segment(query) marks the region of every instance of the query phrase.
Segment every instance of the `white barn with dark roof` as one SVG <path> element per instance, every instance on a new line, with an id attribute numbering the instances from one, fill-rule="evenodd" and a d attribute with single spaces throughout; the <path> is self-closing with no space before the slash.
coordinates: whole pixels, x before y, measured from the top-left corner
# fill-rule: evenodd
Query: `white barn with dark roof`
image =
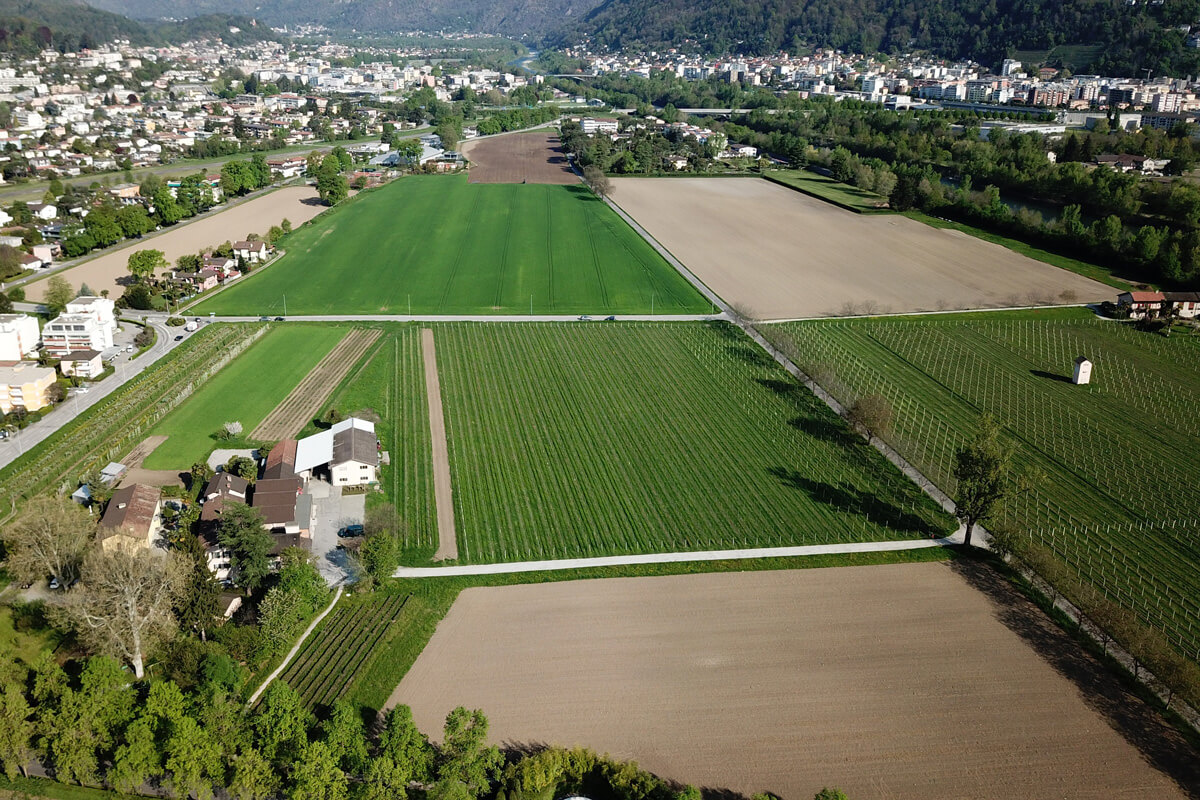
<path id="1" fill-rule="evenodd" d="M 373 422 L 351 417 L 334 425 L 329 429 L 298 441 L 296 446 L 295 473 L 307 480 L 318 470 L 328 470 L 330 481 L 335 486 L 356 486 L 377 483 L 379 479 L 379 446 Z"/>

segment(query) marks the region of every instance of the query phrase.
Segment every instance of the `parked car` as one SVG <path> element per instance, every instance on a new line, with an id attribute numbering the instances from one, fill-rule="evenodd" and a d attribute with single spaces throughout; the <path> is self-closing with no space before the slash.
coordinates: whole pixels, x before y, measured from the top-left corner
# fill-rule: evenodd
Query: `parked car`
<path id="1" fill-rule="evenodd" d="M 182 341 L 184 337 L 183 335 L 177 335 L 174 340 L 174 341 L 179 342 L 177 341 Z"/>
<path id="2" fill-rule="evenodd" d="M 56 576 L 51 576 L 49 582 L 49 589 L 53 590 L 57 590 L 60 586 L 59 580 Z"/>
<path id="3" fill-rule="evenodd" d="M 346 538 L 362 536 L 364 533 L 364 526 L 360 524 L 356 524 L 343 527 L 337 533 L 338 538 Z"/>

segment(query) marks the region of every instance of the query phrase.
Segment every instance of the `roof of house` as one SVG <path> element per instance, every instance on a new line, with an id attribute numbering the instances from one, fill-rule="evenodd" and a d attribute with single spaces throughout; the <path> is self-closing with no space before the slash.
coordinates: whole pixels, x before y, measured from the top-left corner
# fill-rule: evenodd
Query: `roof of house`
<path id="1" fill-rule="evenodd" d="M 1185 292 L 1167 292 L 1163 293 L 1163 299 L 1174 303 L 1183 302 L 1200 302 L 1200 292 L 1183 291 Z"/>
<path id="2" fill-rule="evenodd" d="M 263 476 L 264 479 L 270 479 L 289 478 L 294 476 L 296 472 L 295 468 L 297 448 L 297 441 L 293 439 L 286 439 L 278 442 L 270 451 L 266 459 Z"/>
<path id="3" fill-rule="evenodd" d="M 295 522 L 296 517 L 296 502 L 302 488 L 302 481 L 297 477 L 259 480 L 254 487 L 251 505 L 262 512 L 265 525 L 274 526 Z"/>
<path id="4" fill-rule="evenodd" d="M 247 480 L 230 472 L 223 471 L 216 474 L 209 480 L 204 493 L 205 497 L 233 495 L 240 495 L 243 499 L 247 494 L 249 484 Z"/>
<path id="5" fill-rule="evenodd" d="M 69 352 L 61 358 L 61 362 L 87 361 L 91 361 L 102 355 L 99 351 L 90 350 L 85 350 Z"/>
<path id="6" fill-rule="evenodd" d="M 1128 294 L 1133 302 L 1159 302 L 1165 299 L 1163 294 L 1159 292 L 1137 291 L 1131 291 L 1124 294 Z"/>
<path id="7" fill-rule="evenodd" d="M 239 241 L 233 244 L 233 248 L 236 250 L 255 250 L 264 249 L 266 246 L 265 242 L 261 241 Z"/>
<path id="8" fill-rule="evenodd" d="M 128 533 L 141 537 L 148 536 L 159 504 L 160 490 L 143 484 L 133 484 L 115 491 L 100 521 L 100 538 L 104 539 L 119 533 Z"/>
<path id="9" fill-rule="evenodd" d="M 377 440 L 373 422 L 352 417 L 334 424 L 331 428 L 300 440 L 297 445 L 295 468 L 298 473 L 331 463 L 343 463 L 348 460 L 361 460 L 371 464 L 378 464 Z"/>

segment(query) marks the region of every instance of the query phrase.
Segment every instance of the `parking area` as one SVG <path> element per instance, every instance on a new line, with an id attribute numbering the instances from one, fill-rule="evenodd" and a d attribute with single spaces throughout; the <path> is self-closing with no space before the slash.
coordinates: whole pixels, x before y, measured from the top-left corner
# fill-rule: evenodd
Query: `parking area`
<path id="1" fill-rule="evenodd" d="M 312 552 L 318 569 L 329 585 L 334 585 L 347 577 L 347 553 L 337 548 L 340 541 L 336 532 L 349 525 L 362 525 L 365 513 L 365 494 L 342 495 L 340 490 L 321 480 L 310 480 L 306 491 L 313 497 Z"/>

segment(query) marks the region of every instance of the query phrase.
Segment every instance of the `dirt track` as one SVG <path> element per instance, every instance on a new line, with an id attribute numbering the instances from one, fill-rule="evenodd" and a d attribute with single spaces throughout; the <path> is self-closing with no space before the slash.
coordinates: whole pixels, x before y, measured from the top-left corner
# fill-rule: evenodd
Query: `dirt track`
<path id="1" fill-rule="evenodd" d="M 124 292 L 123 282 L 129 279 L 127 267 L 129 255 L 137 249 L 160 249 L 172 266 L 179 256 L 216 246 L 226 241 L 238 241 L 251 233 L 266 234 L 271 226 L 277 225 L 286 217 L 296 227 L 320 214 L 326 207 L 316 202 L 316 190 L 308 186 L 289 186 L 234 206 L 194 222 L 180 224 L 160 235 L 147 238 L 84 263 L 58 274 L 77 289 L 84 282 L 98 293 L 107 289 L 114 300 Z M 46 284 L 45 279 L 26 286 L 27 296 L 31 301 L 42 299 Z"/>
<path id="2" fill-rule="evenodd" d="M 776 792 L 786 800 L 806 800 L 824 786 L 839 786 L 852 798 L 1186 798 L 1164 769 L 1185 785 L 1200 786 L 1200 759 L 1180 738 L 1122 690 L 1038 611 L 984 567 L 938 563 L 890 566 L 563 582 L 465 590 L 388 703 L 409 703 L 422 730 L 437 735 L 446 714 L 458 704 L 486 711 L 494 742 L 581 745 L 637 762 L 660 775 L 704 787 Z"/>
<path id="3" fill-rule="evenodd" d="M 859 215 L 758 178 L 629 178 L 614 180 L 612 199 L 721 297 L 761 319 L 1010 306 L 1062 302 L 1084 302 L 1112 299 L 1117 290 L 954 230 L 937 229 L 899 215 Z"/>
<path id="4" fill-rule="evenodd" d="M 362 355 L 381 334 L 379 330 L 356 329 L 347 333 L 343 338 L 265 418 L 250 435 L 250 439 L 266 442 L 274 442 L 293 436 L 300 431 L 319 410 L 324 401 L 337 386 Z"/>
<path id="5" fill-rule="evenodd" d="M 469 141 L 462 148 L 463 155 L 470 160 L 469 183 L 527 183 L 571 185 L 579 182 L 579 178 L 571 171 L 555 133 L 534 132 L 520 134 L 502 135 Z"/>
<path id="6" fill-rule="evenodd" d="M 458 558 L 455 521 L 452 494 L 452 484 L 439 375 L 437 365 L 434 335 L 432 329 L 421 329 L 421 337 L 423 362 L 431 431 L 432 455 L 439 544 L 434 556 L 435 561 Z"/>

